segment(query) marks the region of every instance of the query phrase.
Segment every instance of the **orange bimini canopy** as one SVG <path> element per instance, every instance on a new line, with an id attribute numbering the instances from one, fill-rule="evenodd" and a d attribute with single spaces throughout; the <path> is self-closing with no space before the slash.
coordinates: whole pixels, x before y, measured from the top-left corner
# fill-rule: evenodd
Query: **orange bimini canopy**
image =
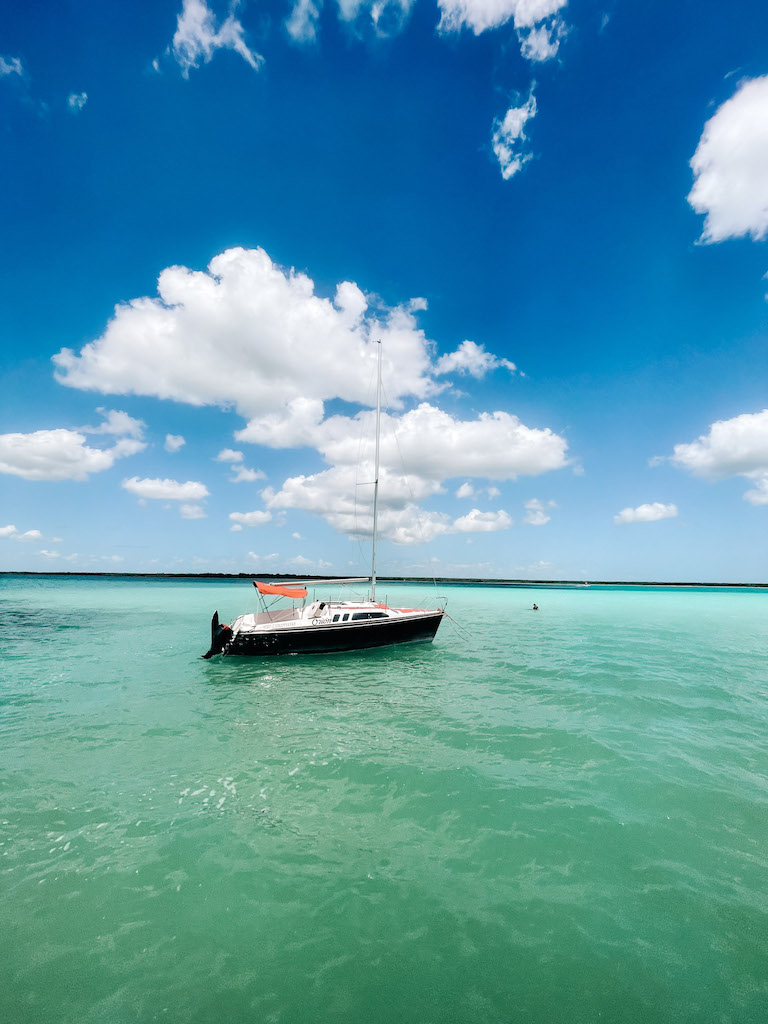
<path id="1" fill-rule="evenodd" d="M 283 596 L 294 599 L 299 599 L 307 596 L 307 589 L 303 588 L 291 588 L 287 586 L 266 583 L 258 581 L 253 581 L 253 584 L 261 594 L 268 595 L 276 595 Z"/>

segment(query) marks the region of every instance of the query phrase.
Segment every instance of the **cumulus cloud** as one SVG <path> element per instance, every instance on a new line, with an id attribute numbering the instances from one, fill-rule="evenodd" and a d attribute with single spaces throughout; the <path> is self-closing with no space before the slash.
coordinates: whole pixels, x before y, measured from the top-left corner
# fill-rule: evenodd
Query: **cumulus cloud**
<path id="1" fill-rule="evenodd" d="M 270 511 L 258 510 L 246 513 L 234 512 L 229 514 L 229 519 L 235 524 L 231 529 L 240 529 L 244 526 L 259 526 L 264 525 L 272 520 L 272 514 Z"/>
<path id="2" fill-rule="evenodd" d="M 259 480 L 266 479 L 266 474 L 261 470 L 256 470 L 242 466 L 232 466 L 232 474 L 229 479 L 231 483 L 251 482 L 255 482 Z"/>
<path id="3" fill-rule="evenodd" d="M 464 499 L 473 497 L 475 493 L 473 486 L 466 480 L 457 490 L 455 493 L 457 498 Z"/>
<path id="4" fill-rule="evenodd" d="M 242 462 L 244 457 L 242 452 L 227 448 L 221 450 L 216 457 L 216 461 L 228 463 L 237 463 Z"/>
<path id="5" fill-rule="evenodd" d="M 537 475 L 567 465 L 567 445 L 564 439 L 550 430 L 525 427 L 518 418 L 506 413 L 482 414 L 474 420 L 462 421 L 425 402 L 416 408 L 397 417 L 383 413 L 380 454 L 379 521 L 380 535 L 397 543 L 409 544 L 427 541 L 440 534 L 488 530 L 491 521 L 498 530 L 510 524 L 507 513 L 494 513 L 492 520 L 475 513 L 454 522 L 447 515 L 425 510 L 419 503 L 444 491 L 443 482 L 457 476 L 511 481 L 521 475 Z M 359 493 L 359 482 L 373 480 L 373 467 L 370 458 L 359 465 L 361 437 L 373 437 L 373 414 L 366 411 L 353 418 L 339 416 L 326 419 L 315 445 L 332 467 L 315 474 L 288 478 L 279 490 L 268 488 L 262 493 L 269 509 L 295 508 L 311 511 L 325 519 L 335 530 L 353 535 L 369 535 L 371 524 L 369 503 Z M 467 480 L 459 489 L 463 496 L 468 495 L 465 485 L 472 487 Z M 403 463 L 408 469 L 407 474 L 398 469 Z"/>
<path id="6" fill-rule="evenodd" d="M 22 542 L 36 541 L 42 539 L 42 532 L 36 529 L 32 529 L 22 532 L 18 531 L 14 525 L 10 524 L 0 528 L 0 538 L 8 538 Z"/>
<path id="7" fill-rule="evenodd" d="M 217 50 L 230 49 L 237 53 L 256 71 L 263 62 L 263 58 L 246 45 L 243 26 L 232 12 L 238 3 L 233 3 L 228 17 L 219 25 L 215 16 L 204 0 L 183 0 L 182 12 L 177 16 L 177 28 L 172 41 L 170 52 L 181 68 L 184 77 L 188 77 L 190 70 L 210 61 Z"/>
<path id="8" fill-rule="evenodd" d="M 123 411 L 109 410 L 100 407 L 95 410 L 103 416 L 103 422 L 97 426 L 85 426 L 78 429 L 87 434 L 105 434 L 119 436 L 125 436 L 142 439 L 146 425 L 143 421 L 133 418 Z"/>
<path id="9" fill-rule="evenodd" d="M 482 512 L 474 507 L 470 512 L 454 521 L 449 532 L 493 532 L 509 528 L 512 524 L 511 516 L 504 510 Z"/>
<path id="10" fill-rule="evenodd" d="M 147 446 L 137 438 L 123 437 L 111 448 L 99 449 L 87 446 L 85 432 L 62 429 L 41 430 L 26 434 L 12 433 L 0 435 L 0 473 L 6 473 L 37 481 L 86 480 L 91 474 L 110 469 L 117 459 L 136 454 Z"/>
<path id="11" fill-rule="evenodd" d="M 142 499 L 174 501 L 193 503 L 197 502 L 207 497 L 209 493 L 204 483 L 193 481 L 179 482 L 171 479 L 133 477 L 122 481 L 122 487 Z"/>
<path id="12" fill-rule="evenodd" d="M 768 408 L 759 413 L 743 414 L 731 419 L 713 423 L 706 435 L 701 435 L 696 441 L 675 445 L 671 459 L 672 464 L 689 470 L 696 475 L 720 479 L 736 475 L 744 475 L 758 471 L 768 471 Z"/>
<path id="13" fill-rule="evenodd" d="M 181 449 L 186 443 L 185 438 L 180 435 L 166 434 L 164 445 L 165 450 L 170 453 L 174 453 Z"/>
<path id="14" fill-rule="evenodd" d="M 523 475 L 536 475 L 566 466 L 567 441 L 548 428 L 529 428 L 514 415 L 504 412 L 482 413 L 474 419 L 462 420 L 428 403 L 420 403 L 417 407 L 401 415 L 382 413 L 381 465 L 392 470 L 403 462 L 411 475 L 433 482 L 456 477 L 479 477 L 494 480 L 511 480 Z M 338 416 L 327 418 L 315 446 L 329 462 L 355 466 L 360 450 L 360 437 L 374 437 L 374 415 L 365 410 L 353 418 Z"/>
<path id="15" fill-rule="evenodd" d="M 552 16 L 566 6 L 568 0 L 438 0 L 441 16 L 439 27 L 441 31 L 458 31 L 465 26 L 469 28 L 477 35 L 487 30 L 497 28 L 512 20 L 516 29 L 530 28 Z"/>
<path id="16" fill-rule="evenodd" d="M 743 414 L 728 420 L 717 421 L 711 425 L 708 433 L 689 443 L 676 444 L 669 460 L 672 464 L 689 471 L 695 475 L 715 480 L 741 475 L 756 485 L 744 494 L 745 500 L 756 505 L 768 504 L 768 408 L 759 413 Z"/>
<path id="17" fill-rule="evenodd" d="M 481 380 L 490 370 L 502 367 L 513 373 L 516 369 L 515 364 L 507 359 L 501 359 L 486 351 L 483 346 L 469 340 L 464 340 L 458 349 L 439 358 L 435 366 L 435 374 L 440 375 L 452 373 L 467 374 Z"/>
<path id="18" fill-rule="evenodd" d="M 66 347 L 54 357 L 57 378 L 62 384 L 103 393 L 140 394 L 200 405 L 234 406 L 245 418 L 254 417 L 254 440 L 279 435 L 282 427 L 300 439 L 322 416 L 322 403 L 333 398 L 370 404 L 378 338 L 383 342 L 390 400 L 398 402 L 407 396 L 425 397 L 437 389 L 430 377 L 430 347 L 410 308 L 402 306 L 358 309 L 352 299 L 363 294 L 354 286 L 337 293 L 335 301 L 315 295 L 313 282 L 307 275 L 276 266 L 263 250 L 230 249 L 211 260 L 207 273 L 172 266 L 159 275 L 159 298 L 140 298 L 118 306 L 102 337 L 85 346 L 78 355 Z"/>
<path id="19" fill-rule="evenodd" d="M 701 241 L 718 242 L 728 238 L 748 236 L 756 240 L 763 240 L 768 232 L 768 75 L 743 82 L 733 97 L 722 104 L 705 126 L 691 164 L 694 175 L 694 185 L 687 199 L 696 212 L 706 216 Z"/>
<path id="20" fill-rule="evenodd" d="M 635 508 L 627 507 L 614 516 L 614 523 L 619 524 L 624 524 L 642 522 L 651 522 L 678 516 L 678 507 L 674 504 L 665 504 L 658 502 L 643 504 Z"/>
<path id="21" fill-rule="evenodd" d="M 434 534 L 453 527 L 449 519 L 419 509 L 419 503 L 441 492 L 449 479 L 513 480 L 520 475 L 536 475 L 568 465 L 566 441 L 549 429 L 529 428 L 514 415 L 499 411 L 462 421 L 425 400 L 446 387 L 436 379 L 448 373 L 462 373 L 478 378 L 497 367 L 512 371 L 515 365 L 470 341 L 435 362 L 434 347 L 416 323 L 416 313 L 426 307 L 422 299 L 388 309 L 351 282 L 341 282 L 332 300 L 317 296 L 308 276 L 277 267 L 262 250 L 234 249 L 215 257 L 205 274 L 171 267 L 160 276 L 159 299 L 139 299 L 118 307 L 103 335 L 76 354 L 65 348 L 54 358 L 60 382 L 78 388 L 150 395 L 201 405 L 233 406 L 248 420 L 235 439 L 277 448 L 307 446 L 319 452 L 330 468 L 311 477 L 295 477 L 269 491 L 272 508 L 305 508 L 354 533 L 355 496 L 359 481 L 373 479 L 370 466 L 358 477 L 362 438 L 373 440 L 376 366 L 381 338 L 387 397 L 393 411 L 382 414 L 382 499 L 389 492 L 390 507 L 383 520 L 389 535 L 412 539 L 419 530 Z M 255 481 L 264 475 L 245 466 L 242 451 L 225 448 L 215 458 L 231 465 L 233 482 Z M 325 416 L 325 403 L 337 399 L 364 407 L 356 416 Z M 397 470 L 401 462 L 408 467 L 408 476 Z"/>
<path id="22" fill-rule="evenodd" d="M 266 479 L 266 474 L 261 470 L 254 470 L 246 467 L 242 464 L 244 456 L 241 451 L 230 449 L 223 449 L 216 457 L 216 461 L 222 462 L 230 464 L 231 472 L 229 479 L 231 483 L 250 482 L 254 482 L 262 479 Z"/>
<path id="23" fill-rule="evenodd" d="M 236 432 L 234 437 L 239 441 L 257 443 L 276 448 L 311 446 L 316 439 L 324 413 L 324 404 L 322 400 L 300 397 L 288 400 L 281 409 L 252 418 L 245 428 Z"/>
<path id="24" fill-rule="evenodd" d="M 754 505 L 768 505 L 768 470 L 748 475 L 754 482 L 756 486 L 745 492 L 743 496 L 745 500 Z"/>
<path id="25" fill-rule="evenodd" d="M 526 513 L 523 520 L 529 525 L 538 526 L 542 526 L 552 520 L 546 509 L 556 508 L 556 504 L 553 500 L 545 503 L 537 499 L 531 499 L 525 503 Z"/>
<path id="26" fill-rule="evenodd" d="M 537 114 L 537 105 L 532 91 L 523 105 L 510 107 L 501 121 L 494 120 L 492 136 L 492 149 L 499 163 L 503 179 L 508 180 L 518 173 L 532 157 L 531 153 L 526 151 L 527 136 L 525 130 L 526 123 Z"/>
<path id="27" fill-rule="evenodd" d="M 75 113 L 77 113 L 82 110 L 88 100 L 87 93 L 83 92 L 81 93 L 73 93 L 69 95 L 67 102 L 69 109 Z"/>
<path id="28" fill-rule="evenodd" d="M 496 530 L 510 524 L 507 513 L 482 514 L 476 511 L 454 522 L 444 515 L 424 510 L 418 503 L 443 491 L 443 481 L 457 476 L 509 480 L 521 475 L 536 475 L 567 465 L 565 440 L 548 429 L 529 428 L 508 413 L 481 414 L 476 420 L 462 421 L 424 402 L 416 408 L 398 417 L 383 413 L 379 499 L 381 535 L 400 543 L 416 543 L 447 532 L 487 530 L 492 521 Z M 270 509 L 300 508 L 318 514 L 339 531 L 361 536 L 370 532 L 370 510 L 364 498 L 358 499 L 359 482 L 373 480 L 373 468 L 369 460 L 358 467 L 360 436 L 372 436 L 373 415 L 365 411 L 352 419 L 340 416 L 327 419 L 316 447 L 333 466 L 319 473 L 288 478 L 279 490 L 268 488 L 262 493 Z M 468 496 L 467 482 L 459 489 L 462 496 Z M 397 470 L 401 463 L 408 467 L 408 474 Z"/>

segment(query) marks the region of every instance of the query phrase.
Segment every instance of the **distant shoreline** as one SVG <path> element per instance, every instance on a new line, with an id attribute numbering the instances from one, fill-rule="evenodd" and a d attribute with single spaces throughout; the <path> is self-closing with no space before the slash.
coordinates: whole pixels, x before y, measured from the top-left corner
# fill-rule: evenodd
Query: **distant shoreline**
<path id="1" fill-rule="evenodd" d="M 437 584 L 456 586 L 473 586 L 523 588 L 566 587 L 570 588 L 611 587 L 703 588 L 738 589 L 768 589 L 768 583 L 638 581 L 634 580 L 550 580 L 496 579 L 449 577 L 378 576 L 377 583 Z M 0 570 L 0 577 L 43 577 L 66 578 L 80 577 L 113 579 L 124 578 L 167 580 L 226 580 L 233 581 L 252 580 L 256 574 L 250 573 L 229 574 L 225 573 L 150 573 L 128 572 L 56 572 Z M 311 584 L 315 580 L 333 581 L 333 577 L 291 574 L 259 573 L 259 578 L 269 580 L 306 581 Z"/>

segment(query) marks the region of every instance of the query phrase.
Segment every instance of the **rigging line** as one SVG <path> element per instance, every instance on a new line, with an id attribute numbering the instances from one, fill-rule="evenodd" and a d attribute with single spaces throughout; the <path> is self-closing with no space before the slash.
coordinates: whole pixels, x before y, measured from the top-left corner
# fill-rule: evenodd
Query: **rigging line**
<path id="1" fill-rule="evenodd" d="M 412 502 L 418 509 L 418 505 L 409 480 L 396 427 L 391 423 L 390 425 L 395 441 L 406 487 L 410 496 Z M 417 521 L 422 543 L 429 543 L 423 530 L 422 520 L 418 517 Z M 382 394 L 389 404 L 389 399 L 385 387 L 382 385 Z M 432 574 L 431 578 L 435 589 L 437 589 L 436 577 Z"/>
<path id="2" fill-rule="evenodd" d="M 468 644 L 472 638 L 472 633 L 460 624 L 450 615 L 444 611 L 444 617 L 450 620 L 459 638 Z"/>
<path id="3" fill-rule="evenodd" d="M 362 533 L 358 525 L 358 488 L 364 484 L 359 479 L 361 463 L 364 432 L 364 419 L 361 419 L 358 437 L 358 449 L 355 470 L 355 479 L 353 513 L 353 534 L 356 540 L 359 560 L 363 565 L 364 555 L 362 541 Z M 373 389 L 373 381 L 374 375 L 377 371 L 375 365 L 371 369 L 367 387 L 366 398 L 370 399 Z"/>

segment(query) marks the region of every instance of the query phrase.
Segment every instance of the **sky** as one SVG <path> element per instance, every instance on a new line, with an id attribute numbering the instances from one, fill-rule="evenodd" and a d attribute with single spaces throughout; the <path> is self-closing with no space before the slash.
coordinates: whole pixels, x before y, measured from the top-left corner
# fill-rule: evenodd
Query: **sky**
<path id="1" fill-rule="evenodd" d="M 383 380 L 378 561 L 379 574 L 527 579 L 768 582 L 768 7 L 763 0 L 736 0 L 725 9 L 709 0 L 281 0 L 136 0 L 124 3 L 11 0 L 0 15 L 0 570 L 365 575 L 370 564 L 377 342 L 381 342 Z"/>

